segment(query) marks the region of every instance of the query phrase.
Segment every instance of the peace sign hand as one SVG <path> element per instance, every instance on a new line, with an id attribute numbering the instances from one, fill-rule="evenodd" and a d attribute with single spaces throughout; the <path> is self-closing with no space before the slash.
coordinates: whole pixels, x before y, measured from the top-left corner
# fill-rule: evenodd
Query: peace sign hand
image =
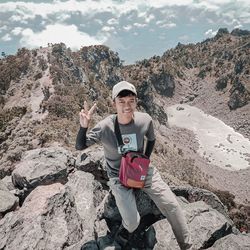
<path id="1" fill-rule="evenodd" d="M 93 114 L 96 107 L 96 103 L 89 109 L 88 105 L 86 101 L 84 101 L 84 110 L 83 108 L 79 114 L 80 118 L 80 123 L 81 127 L 86 128 L 87 128 L 92 117 L 92 113 Z"/>

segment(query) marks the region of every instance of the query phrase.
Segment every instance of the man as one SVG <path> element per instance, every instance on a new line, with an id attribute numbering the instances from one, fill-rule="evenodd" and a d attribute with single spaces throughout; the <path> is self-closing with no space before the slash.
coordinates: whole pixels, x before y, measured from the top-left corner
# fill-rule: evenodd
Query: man
<path id="1" fill-rule="evenodd" d="M 109 185 L 115 198 L 117 206 L 122 218 L 122 226 L 116 236 L 115 240 L 122 245 L 128 238 L 130 234 L 136 230 L 140 222 L 140 216 L 137 209 L 134 193 L 132 188 L 128 188 L 122 185 L 119 180 L 119 172 L 121 157 L 116 136 L 114 130 L 114 123 L 116 115 L 110 115 L 101 121 L 87 133 L 88 126 L 92 115 L 96 107 L 95 103 L 90 110 L 85 101 L 83 110 L 79 113 L 81 126 L 77 136 L 76 145 L 76 149 L 81 150 L 99 141 L 103 143 L 104 153 L 107 164 L 107 171 L 109 178 Z M 113 105 L 117 112 L 117 117 L 122 137 L 126 151 L 133 151 L 144 152 L 144 140 L 146 136 L 147 141 L 144 154 L 149 157 L 152 153 L 155 141 L 155 137 L 152 119 L 148 114 L 135 111 L 137 103 L 137 93 L 134 85 L 126 81 L 121 81 L 114 86 L 112 92 Z M 159 209 L 166 217 L 170 223 L 179 245 L 182 250 L 191 249 L 190 237 L 186 222 L 182 210 L 170 188 L 161 178 L 156 168 L 150 166 L 143 191 L 153 200 Z"/>

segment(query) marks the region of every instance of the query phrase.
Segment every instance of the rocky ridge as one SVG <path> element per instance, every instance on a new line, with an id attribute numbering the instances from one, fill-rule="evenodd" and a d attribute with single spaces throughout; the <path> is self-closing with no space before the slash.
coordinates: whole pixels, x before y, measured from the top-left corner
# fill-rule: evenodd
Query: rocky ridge
<path id="1" fill-rule="evenodd" d="M 76 156 L 74 148 L 75 138 L 78 128 L 78 113 L 82 106 L 84 99 L 91 103 L 98 100 L 98 108 L 93 120 L 93 123 L 113 111 L 110 95 L 111 88 L 117 81 L 125 79 L 135 84 L 139 93 L 138 110 L 149 112 L 153 117 L 157 136 L 157 143 L 152 159 L 153 163 L 158 166 L 164 179 L 171 185 L 190 185 L 208 189 L 217 193 L 230 210 L 231 218 L 236 218 L 237 228 L 247 231 L 250 224 L 248 214 L 249 207 L 245 207 L 235 204 L 233 195 L 226 190 L 217 187 L 215 182 L 211 187 L 212 172 L 208 171 L 211 167 L 207 161 L 197 156 L 197 143 L 193 134 L 189 131 L 178 128 L 168 128 L 165 106 L 180 103 L 186 103 L 198 107 L 207 113 L 217 117 L 249 138 L 249 122 L 250 118 L 249 107 L 249 32 L 237 30 L 230 32 L 222 29 L 218 33 L 216 37 L 197 44 L 184 45 L 180 44 L 160 56 L 155 56 L 147 60 L 140 61 L 133 65 L 123 66 L 117 54 L 105 46 L 92 46 L 83 48 L 74 53 L 63 44 L 55 44 L 48 47 L 34 50 L 20 49 L 17 55 L 4 58 L 0 60 L 1 97 L 0 125 L 0 179 L 11 175 L 16 169 L 26 151 L 59 145 L 70 151 Z M 23 191 L 18 195 L 22 204 L 27 194 L 25 186 Z M 56 177 L 53 176 L 48 184 L 52 184 Z M 240 184 L 240 176 L 233 178 Z M 68 180 L 64 179 L 59 181 L 64 185 Z M 31 183 L 35 185 L 38 180 L 34 179 Z M 13 210 L 17 203 L 13 196 L 14 203 Z M 250 201 L 245 201 L 244 205 L 248 205 Z M 102 171 L 97 172 L 102 176 Z"/>
<path id="2" fill-rule="evenodd" d="M 22 249 L 120 249 L 113 242 L 112 238 L 121 222 L 121 218 L 115 203 L 114 197 L 108 192 L 104 166 L 104 157 L 100 147 L 96 147 L 92 150 L 87 150 L 84 154 L 73 157 L 71 152 L 61 147 L 50 147 L 27 151 L 12 174 L 11 179 L 6 177 L 1 180 L 1 191 L 4 190 L 6 196 L 11 194 L 19 198 L 19 206 L 16 210 L 16 201 L 12 201 L 13 205 L 11 209 L 9 204 L 10 200 L 2 203 L 1 214 L 3 218 L 0 221 L 0 249 L 16 249 L 17 245 Z M 184 210 L 191 231 L 195 249 L 226 249 L 229 243 L 241 249 L 248 249 L 250 245 L 250 238 L 248 234 L 241 234 L 234 226 L 233 222 L 229 219 L 226 208 L 214 194 L 208 191 L 196 188 L 172 187 L 173 192 L 178 196 L 180 203 Z M 151 200 L 143 192 L 137 191 L 136 195 L 138 203 L 138 208 L 142 217 L 141 224 L 134 234 L 131 241 L 133 249 L 179 249 L 169 224 Z M 145 226 L 149 228 L 143 235 L 139 229 Z M 3 196 L 0 191 L 1 201 Z"/>

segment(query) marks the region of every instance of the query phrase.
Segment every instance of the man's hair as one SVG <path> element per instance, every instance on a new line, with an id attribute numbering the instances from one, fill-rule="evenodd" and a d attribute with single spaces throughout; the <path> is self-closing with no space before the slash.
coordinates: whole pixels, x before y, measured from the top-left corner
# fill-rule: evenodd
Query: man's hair
<path id="1" fill-rule="evenodd" d="M 124 90 L 120 92 L 117 97 L 121 97 L 119 98 L 130 96 L 136 96 L 132 91 L 128 90 Z"/>

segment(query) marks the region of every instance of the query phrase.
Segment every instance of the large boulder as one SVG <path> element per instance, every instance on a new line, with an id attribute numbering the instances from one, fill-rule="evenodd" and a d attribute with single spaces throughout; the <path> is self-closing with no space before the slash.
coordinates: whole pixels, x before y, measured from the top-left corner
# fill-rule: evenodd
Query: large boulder
<path id="1" fill-rule="evenodd" d="M 17 187 L 21 189 L 25 187 L 31 190 L 40 185 L 46 185 L 51 184 L 55 182 L 59 182 L 64 183 L 67 181 L 67 176 L 71 169 L 74 167 L 75 161 L 72 153 L 63 148 L 59 147 L 52 147 L 48 148 L 41 148 L 32 150 L 25 152 L 19 164 L 17 164 L 15 169 L 12 173 L 12 178 L 13 184 Z"/>
<path id="2" fill-rule="evenodd" d="M 229 235 L 224 237 L 220 239 L 210 248 L 207 249 L 214 250 L 219 250 L 223 249 L 230 250 L 249 250 L 250 248 L 250 234 L 231 234 Z"/>
<path id="3" fill-rule="evenodd" d="M 11 193 L 2 181 L 0 180 L 0 215 L 0 219 L 7 213 L 16 209 L 19 203 L 19 199 L 15 195 Z"/>
<path id="4" fill-rule="evenodd" d="M 62 184 L 58 183 L 45 186 L 40 186 L 33 190 L 25 200 L 21 208 L 17 211 L 8 213 L 0 222 L 0 249 L 4 249 L 8 250 L 15 249 L 35 249 L 39 250 L 48 249 L 63 249 L 81 240 L 84 234 L 83 231 L 83 222 L 77 212 L 75 202 L 73 197 Z"/>
<path id="5" fill-rule="evenodd" d="M 232 226 L 224 216 L 200 200 L 199 202 L 189 203 L 181 203 L 183 207 L 184 211 L 191 234 L 194 249 L 205 249 L 214 244 L 216 240 L 229 234 L 232 232 Z M 154 249 L 161 250 L 175 250 L 179 249 L 170 225 L 166 219 L 158 221 L 154 226 L 156 233 L 157 242 Z"/>
<path id="6" fill-rule="evenodd" d="M 232 222 L 226 217 L 215 209 L 214 209 L 203 201 L 199 201 L 190 203 L 182 197 L 179 201 L 184 211 L 192 236 L 195 249 L 206 248 L 212 246 L 215 241 L 231 233 L 233 226 Z M 149 244 L 143 246 L 148 249 L 160 249 L 164 250 L 169 249 L 179 249 L 171 228 L 168 222 L 156 206 L 144 192 L 136 191 L 136 197 L 138 210 L 142 218 L 139 228 L 142 228 L 146 225 L 150 230 L 143 237 L 140 230 L 136 230 L 131 240 L 135 247 L 138 245 L 138 239 Z M 110 195 L 106 200 L 103 213 L 103 217 L 106 221 L 111 235 L 113 235 L 117 229 L 118 226 L 121 222 L 121 218 L 118 210 L 115 204 L 114 198 Z M 150 226 L 153 225 L 154 229 Z"/>
<path id="7" fill-rule="evenodd" d="M 215 194 L 208 190 L 195 187 L 176 186 L 172 186 L 171 189 L 177 196 L 183 197 L 190 202 L 204 201 L 205 203 L 209 205 L 214 209 L 221 213 L 228 219 L 231 224 L 232 222 L 228 215 L 228 211 L 227 209 L 220 200 Z"/>
<path id="8" fill-rule="evenodd" d="M 75 163 L 75 168 L 79 170 L 93 174 L 96 180 L 105 185 L 107 184 L 108 178 L 106 170 L 106 166 L 104 154 L 102 147 L 98 146 L 93 146 L 86 149 L 80 154 L 78 156 Z"/>

